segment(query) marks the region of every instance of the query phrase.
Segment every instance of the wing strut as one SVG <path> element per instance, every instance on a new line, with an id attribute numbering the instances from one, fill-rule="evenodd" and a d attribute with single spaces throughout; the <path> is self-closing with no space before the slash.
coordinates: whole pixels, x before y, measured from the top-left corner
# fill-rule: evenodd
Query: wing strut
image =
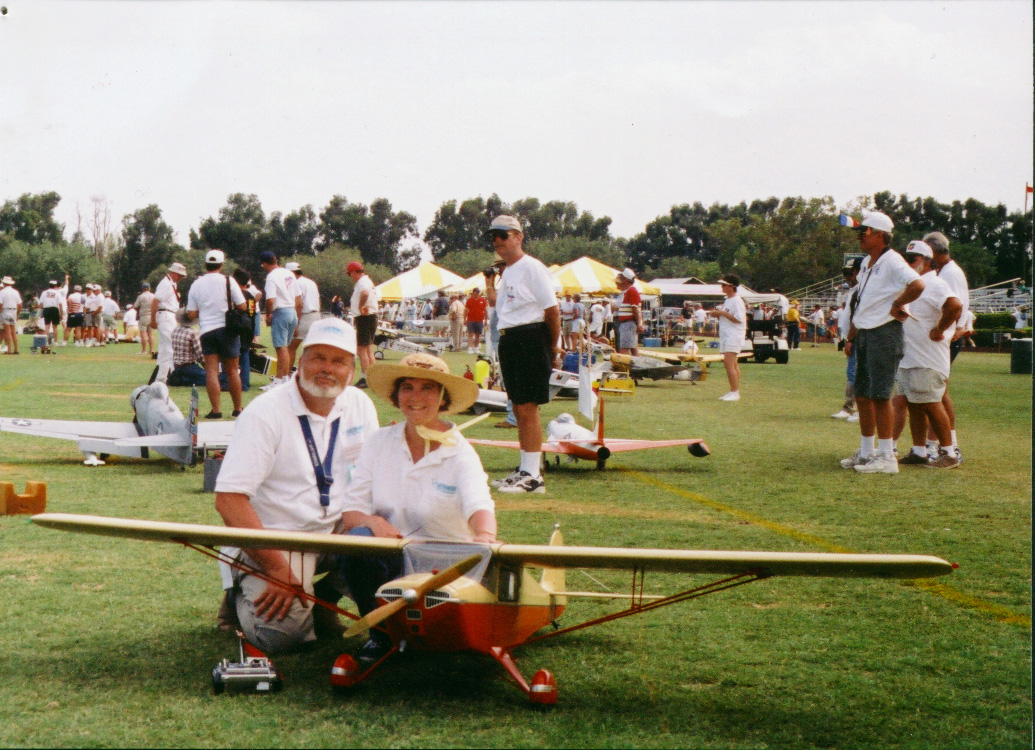
<path id="1" fill-rule="evenodd" d="M 542 634 L 528 639 L 525 643 L 531 643 L 566 633 L 649 611 L 660 607 L 685 601 L 768 578 L 767 574 L 751 571 L 722 579 L 655 600 L 647 601 L 643 593 L 644 571 L 637 567 L 633 572 L 633 595 L 629 608 L 577 624 Z M 558 592 L 561 596 L 564 592 Z"/>

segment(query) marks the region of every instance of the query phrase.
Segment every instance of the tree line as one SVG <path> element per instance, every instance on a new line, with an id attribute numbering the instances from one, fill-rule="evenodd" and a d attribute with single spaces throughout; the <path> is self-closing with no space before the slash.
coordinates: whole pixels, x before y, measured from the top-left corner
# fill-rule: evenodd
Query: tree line
<path id="1" fill-rule="evenodd" d="M 348 296 L 352 285 L 341 270 L 351 260 L 360 259 L 376 283 L 419 264 L 422 240 L 436 263 L 467 278 L 490 264 L 493 255 L 484 230 L 495 215 L 515 214 L 526 229 L 526 250 L 548 264 L 563 264 L 587 254 L 615 268 L 631 267 L 643 278 L 696 276 L 707 281 L 732 270 L 757 291 L 791 291 L 838 275 L 846 254 L 857 252 L 856 236 L 839 225 L 836 217 L 842 210 L 857 216 L 866 208 L 886 212 L 896 224 L 895 249 L 935 229 L 949 236 L 953 253 L 974 287 L 1018 277 L 1031 282 L 1032 217 L 970 199 L 948 203 L 884 192 L 858 198 L 841 208 L 831 198 L 773 197 L 735 204 L 676 204 L 631 238 L 613 237 L 610 216 L 597 217 L 572 202 L 524 198 L 509 204 L 496 195 L 443 202 L 422 236 L 412 213 L 396 211 L 385 197 L 367 205 L 336 195 L 319 211 L 309 204 L 285 215 L 277 211 L 266 214 L 256 194 L 230 194 L 225 205 L 189 232 L 189 246 L 180 245 L 154 203 L 124 216 L 117 234 L 107 227 L 107 207 L 96 204 L 83 229 L 81 216 L 71 238 L 53 215 L 62 198 L 54 191 L 6 200 L 0 210 L 0 274 L 16 276 L 19 287 L 30 292 L 45 288 L 48 280 L 68 273 L 78 282 L 104 283 L 119 300 L 133 299 L 145 279 L 155 285 L 172 261 L 184 262 L 193 277 L 203 272 L 203 250 L 220 247 L 227 254 L 229 270 L 240 265 L 262 281 L 258 257 L 268 249 L 282 259 L 294 259 L 317 281 L 326 305 L 333 295 Z"/>

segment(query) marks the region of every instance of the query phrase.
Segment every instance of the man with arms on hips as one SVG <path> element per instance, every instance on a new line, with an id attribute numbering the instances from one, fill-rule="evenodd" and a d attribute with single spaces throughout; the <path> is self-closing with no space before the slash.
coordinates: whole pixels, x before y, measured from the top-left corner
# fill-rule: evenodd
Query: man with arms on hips
<path id="1" fill-rule="evenodd" d="M 488 301 L 479 288 L 475 288 L 464 305 L 465 310 L 464 315 L 468 338 L 468 353 L 478 354 L 480 350 L 480 345 L 484 330 L 487 317 Z"/>
<path id="2" fill-rule="evenodd" d="M 226 276 L 221 272 L 225 259 L 224 251 L 217 249 L 210 249 L 205 256 L 205 273 L 193 282 L 188 293 L 187 314 L 191 320 L 199 320 L 201 332 L 200 338 L 206 375 L 206 390 L 212 407 L 205 419 L 221 419 L 221 390 L 219 380 L 220 362 L 226 375 L 233 406 L 232 417 L 240 416 L 242 405 L 242 391 L 239 368 L 240 340 L 238 333 L 226 328 L 226 316 L 231 302 L 237 310 L 246 311 L 245 298 L 236 280 Z"/>
<path id="3" fill-rule="evenodd" d="M 643 323 L 641 297 L 634 284 L 636 277 L 633 269 L 627 268 L 616 276 L 615 282 L 621 295 L 615 314 L 615 332 L 616 342 L 615 347 L 621 354 L 638 355 L 638 334 L 646 330 Z"/>
<path id="4" fill-rule="evenodd" d="M 942 403 L 950 369 L 950 344 L 957 321 L 962 311 L 962 304 L 948 284 L 938 277 L 931 264 L 933 253 L 931 246 L 922 241 L 911 241 L 904 252 L 906 263 L 921 275 L 924 291 L 910 306 L 910 317 L 903 321 L 904 353 L 896 375 L 897 394 L 894 407 L 899 408 L 901 400 L 908 409 L 912 446 L 911 452 L 899 460 L 900 465 L 922 465 L 934 468 L 955 468 L 960 463 L 952 443 L 948 415 Z M 929 460 L 926 442 L 929 422 L 938 438 L 938 456 L 933 460 Z"/>
<path id="5" fill-rule="evenodd" d="M 100 334 L 102 323 L 101 317 L 102 297 L 99 286 L 91 283 L 86 285 L 87 290 L 84 302 L 84 322 L 86 342 L 87 347 L 102 345 Z"/>
<path id="6" fill-rule="evenodd" d="M 356 329 L 358 357 L 362 375 L 356 386 L 366 388 L 365 376 L 369 366 L 374 362 L 375 338 L 377 326 L 378 298 L 374 283 L 364 271 L 362 263 L 354 260 L 347 265 L 346 273 L 355 284 L 350 301 L 350 309 Z"/>
<path id="7" fill-rule="evenodd" d="M 48 344 L 57 345 L 57 326 L 63 317 L 63 301 L 57 280 L 50 280 L 48 288 L 39 294 L 39 298 L 45 329 L 48 339 Z"/>
<path id="8" fill-rule="evenodd" d="M 158 284 L 151 305 L 150 328 L 158 332 L 158 372 L 156 380 L 166 382 L 173 365 L 171 334 L 176 325 L 175 312 L 180 308 L 180 300 L 177 284 L 186 277 L 187 272 L 183 264 L 177 262 L 171 264 L 166 275 Z"/>
<path id="9" fill-rule="evenodd" d="M 845 346 L 845 356 L 856 355 L 855 391 L 861 436 L 860 447 L 851 457 L 841 460 L 841 467 L 865 473 L 899 473 L 893 437 L 894 415 L 891 400 L 896 372 L 903 353 L 904 343 L 902 323 L 909 315 L 904 306 L 919 297 L 925 284 L 902 256 L 890 247 L 894 225 L 889 217 L 879 212 L 868 212 L 856 229 L 861 251 L 865 253 L 858 284 L 851 301 L 850 323 Z"/>
<path id="10" fill-rule="evenodd" d="M 362 444 L 379 428 L 374 404 L 363 392 L 349 386 L 353 374 L 356 344 L 354 327 L 333 317 L 314 322 L 303 344 L 297 372 L 281 387 L 272 389 L 253 400 L 239 418 L 216 481 L 216 509 L 229 527 L 341 534 L 344 501 Z M 327 602 L 336 603 L 345 591 L 334 556 L 289 554 L 282 551 L 254 549 L 228 553 L 271 580 L 221 565 L 229 612 L 235 616 L 249 643 L 272 654 L 292 650 L 325 634 L 341 636 L 336 614 L 322 607 L 311 607 L 296 596 L 298 586 Z M 313 585 L 314 573 L 332 571 Z"/>
<path id="11" fill-rule="evenodd" d="M 969 305 L 969 284 L 963 269 L 950 257 L 949 240 L 942 232 L 930 232 L 924 236 L 923 241 L 931 247 L 933 254 L 931 266 L 936 272 L 938 278 L 946 282 L 963 307 L 950 346 L 950 364 L 954 362 L 962 348 L 966 339 L 965 335 L 972 325 L 973 317 Z M 946 390 L 942 402 L 949 420 L 952 444 L 961 463 L 962 455 L 959 450 L 956 429 L 956 415 L 954 405 L 949 392 L 949 383 L 946 381 Z M 936 460 L 935 447 L 932 443 L 935 436 L 929 433 L 928 438 L 928 456 Z"/>
<path id="12" fill-rule="evenodd" d="M 291 361 L 295 361 L 297 349 L 304 339 L 311 324 L 321 318 L 321 306 L 318 286 L 314 280 L 304 275 L 299 263 L 293 261 L 285 264 L 285 268 L 295 275 L 301 299 L 301 311 L 298 323 L 289 346 Z"/>
<path id="13" fill-rule="evenodd" d="M 290 376 L 293 363 L 289 346 L 301 314 L 301 298 L 295 275 L 290 271 L 279 266 L 276 255 L 270 251 L 265 251 L 260 256 L 260 264 L 266 273 L 265 294 L 266 325 L 271 329 L 272 342 L 277 354 L 277 365 L 276 376 L 263 390 L 269 389 L 287 382 Z"/>
<path id="14" fill-rule="evenodd" d="M 722 355 L 729 383 L 730 390 L 718 400 L 724 401 L 740 401 L 739 386 L 740 374 L 738 357 L 743 347 L 743 343 L 747 328 L 747 312 L 744 300 L 736 293 L 741 280 L 734 274 L 728 274 L 719 280 L 722 291 L 726 296 L 726 300 L 718 307 L 708 311 L 709 316 L 717 318 L 719 333 L 719 348 Z"/>
<path id="15" fill-rule="evenodd" d="M 151 284 L 145 281 L 141 285 L 141 292 L 133 303 L 138 315 L 138 324 L 140 331 L 141 355 L 150 355 L 155 348 L 151 324 L 152 316 L 152 302 L 155 296 L 151 291 Z"/>
<path id="16" fill-rule="evenodd" d="M 3 328 L 3 339 L 7 347 L 6 355 L 18 355 L 17 320 L 22 309 L 23 301 L 21 296 L 15 287 L 14 279 L 6 275 L 3 279 L 3 287 L 0 291 L 0 324 Z"/>
<path id="17" fill-rule="evenodd" d="M 542 428 L 538 406 L 549 402 L 549 380 L 556 361 L 564 352 L 557 345 L 560 334 L 560 314 L 551 276 L 543 263 L 523 251 L 524 234 L 520 222 L 512 216 L 500 215 L 491 220 L 489 232 L 497 258 L 505 263 L 497 288 L 487 279 L 488 304 L 495 304 L 500 338 L 498 353 L 504 386 L 515 413 L 521 450 L 520 466 L 509 476 L 492 484 L 503 492 L 546 492 L 541 475 Z"/>
<path id="18" fill-rule="evenodd" d="M 66 300 L 68 315 L 67 323 L 65 333 L 66 339 L 70 329 L 72 333 L 74 346 L 83 346 L 82 336 L 84 320 L 84 303 L 85 301 L 81 285 L 75 285 L 71 294 L 69 294 Z"/>

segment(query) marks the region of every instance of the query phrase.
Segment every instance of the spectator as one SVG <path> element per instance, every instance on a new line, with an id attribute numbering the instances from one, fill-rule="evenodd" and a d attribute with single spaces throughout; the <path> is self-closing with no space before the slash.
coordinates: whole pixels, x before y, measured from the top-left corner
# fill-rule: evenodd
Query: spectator
<path id="1" fill-rule="evenodd" d="M 719 334 L 719 349 L 722 354 L 730 389 L 726 394 L 720 397 L 721 401 L 740 401 L 739 387 L 740 377 L 739 358 L 747 328 L 747 310 L 742 298 L 736 293 L 740 282 L 739 277 L 734 274 L 727 274 L 718 281 L 727 299 L 722 305 L 708 312 L 718 320 Z"/>

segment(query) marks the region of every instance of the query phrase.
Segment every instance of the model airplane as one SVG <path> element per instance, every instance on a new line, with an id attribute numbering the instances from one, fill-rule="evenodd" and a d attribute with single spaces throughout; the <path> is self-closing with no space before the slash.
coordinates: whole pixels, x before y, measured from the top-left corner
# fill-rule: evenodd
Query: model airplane
<path id="1" fill-rule="evenodd" d="M 31 521 L 46 528 L 152 541 L 176 542 L 219 558 L 218 547 L 282 549 L 292 557 L 297 553 L 324 553 L 402 558 L 405 570 L 415 571 L 382 585 L 376 594 L 380 606 L 358 621 L 346 637 L 376 626 L 387 632 L 394 646 L 381 660 L 365 668 L 347 653 L 336 658 L 330 678 L 335 690 L 347 690 L 366 679 L 395 654 L 406 649 L 449 652 L 470 651 L 494 657 L 533 704 L 548 707 L 557 702 L 557 682 L 551 673 L 541 669 L 528 682 L 517 667 L 511 652 L 518 646 L 774 576 L 917 578 L 948 575 L 956 566 L 933 556 L 644 549 L 566 546 L 556 526 L 549 545 L 496 544 L 488 545 L 445 543 L 245 529 L 60 514 L 39 514 Z M 569 567 L 628 570 L 632 575 L 631 593 L 567 590 L 564 570 Z M 582 598 L 610 599 L 627 605 L 607 615 L 535 635 L 563 615 L 570 600 Z M 714 575 L 719 579 L 669 594 L 644 594 L 645 574 L 657 572 Z M 358 619 L 298 589 L 297 595 Z M 531 573 L 533 568 L 543 569 L 538 579 Z"/>
<path id="2" fill-rule="evenodd" d="M 661 358 L 654 356 L 631 355 L 616 353 L 611 353 L 610 358 L 611 364 L 614 371 L 628 373 L 635 382 L 644 379 L 658 380 L 663 379 L 670 379 L 686 368 L 682 362 L 671 363 Z"/>
<path id="3" fill-rule="evenodd" d="M 0 418 L 0 431 L 75 441 L 84 458 L 84 466 L 101 466 L 108 454 L 134 458 L 149 458 L 151 451 L 186 466 L 194 465 L 197 453 L 228 446 L 235 422 L 209 422 L 198 424 L 198 392 L 193 387 L 189 413 L 186 419 L 170 397 L 167 386 L 160 382 L 135 388 L 130 398 L 135 417 L 131 423 L 56 420 L 23 418 Z"/>

